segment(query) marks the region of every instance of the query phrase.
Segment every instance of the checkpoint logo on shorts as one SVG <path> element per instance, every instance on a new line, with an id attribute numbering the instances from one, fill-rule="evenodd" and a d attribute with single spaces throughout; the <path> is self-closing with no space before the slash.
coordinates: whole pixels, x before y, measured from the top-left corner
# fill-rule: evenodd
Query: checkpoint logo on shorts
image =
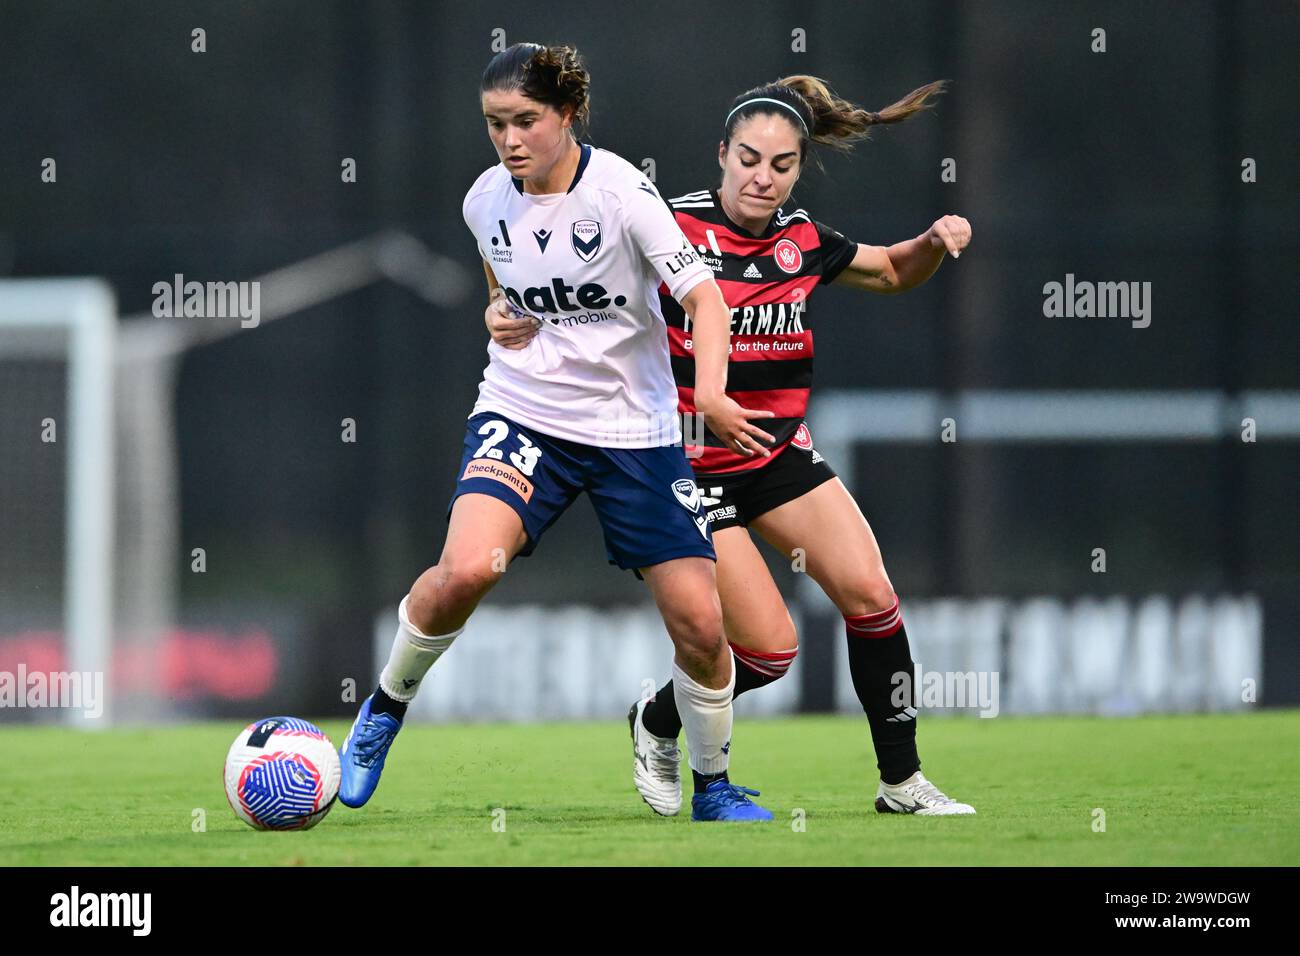
<path id="1" fill-rule="evenodd" d="M 519 495 L 525 503 L 529 502 L 534 491 L 534 485 L 518 469 L 487 459 L 472 459 L 460 479 L 485 478 L 497 481 L 509 487 Z"/>

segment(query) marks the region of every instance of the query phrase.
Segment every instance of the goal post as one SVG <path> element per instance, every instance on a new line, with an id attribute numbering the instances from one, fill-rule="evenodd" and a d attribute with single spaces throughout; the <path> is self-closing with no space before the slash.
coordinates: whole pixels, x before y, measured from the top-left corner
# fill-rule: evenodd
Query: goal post
<path id="1" fill-rule="evenodd" d="M 0 544 L 0 629 L 45 624 L 61 627 L 63 668 L 68 672 L 95 675 L 107 695 L 113 627 L 114 454 L 114 367 L 117 331 L 116 300 L 108 283 L 96 278 L 0 280 L 0 433 L 5 436 L 4 464 L 0 466 L 0 510 L 0 520 L 25 530 Z M 61 461 L 63 492 L 61 503 L 35 515 L 24 490 L 48 477 L 49 458 Z M 62 542 L 61 580 L 41 580 L 41 562 L 32 559 L 31 551 L 48 545 L 54 555 Z M 92 720 L 84 709 L 69 706 L 64 716 L 71 723 L 93 729 L 109 723 L 109 700 L 104 696 L 101 713 Z M 42 407 L 41 392 L 26 387 L 33 379 L 54 385 L 62 377 L 61 411 Z M 63 593 L 58 621 L 51 621 L 36 592 Z M 46 571 L 61 562 L 56 557 L 43 565 Z M 29 564 L 39 566 L 33 574 L 22 573 Z M 52 446 L 58 449 L 51 456 L 41 453 Z"/>

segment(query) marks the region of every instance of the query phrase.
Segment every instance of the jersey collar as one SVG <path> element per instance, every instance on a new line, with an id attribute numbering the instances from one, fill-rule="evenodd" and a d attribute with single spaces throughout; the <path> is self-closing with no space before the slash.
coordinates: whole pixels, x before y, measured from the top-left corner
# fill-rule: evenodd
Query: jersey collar
<path id="1" fill-rule="evenodd" d="M 581 155 L 573 179 L 565 193 L 571 193 L 581 179 L 590 159 L 592 148 L 589 144 L 580 144 Z M 515 189 L 521 195 L 525 195 L 523 187 L 523 180 L 511 177 Z"/>

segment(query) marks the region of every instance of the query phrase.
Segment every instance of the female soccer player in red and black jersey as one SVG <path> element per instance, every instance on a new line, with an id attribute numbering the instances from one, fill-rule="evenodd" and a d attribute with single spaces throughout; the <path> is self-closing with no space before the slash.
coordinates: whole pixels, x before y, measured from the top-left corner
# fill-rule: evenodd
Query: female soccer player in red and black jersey
<path id="1" fill-rule="evenodd" d="M 796 656 L 797 639 L 792 620 L 748 529 L 788 555 L 801 548 L 809 572 L 844 616 L 852 681 L 867 716 L 881 774 L 876 810 L 934 815 L 974 812 L 973 808 L 948 798 L 921 774 L 915 739 L 916 709 L 894 675 L 909 674 L 904 690 L 914 687 L 914 667 L 898 603 L 873 532 L 849 492 L 815 448 L 804 418 L 812 380 L 813 340 L 808 297 L 819 284 L 830 282 L 892 295 L 926 282 L 947 254 L 958 256 L 971 240 L 971 225 L 959 216 L 943 216 L 918 237 L 886 247 L 854 243 L 801 210 L 782 211 L 815 143 L 846 150 L 877 124 L 898 122 L 927 107 L 943 83 L 928 84 L 879 112 L 868 112 L 833 95 L 821 79 L 793 75 L 741 94 L 726 116 L 719 154 L 722 184 L 670 200 L 677 223 L 712 269 L 732 314 L 727 394 L 746 408 L 764 410 L 767 418 L 729 445 L 706 429 L 701 447 L 688 448 L 703 500 L 710 509 L 724 627 L 735 657 L 735 695 L 773 682 L 785 673 Z M 681 726 L 671 681 L 650 701 L 638 702 L 630 715 L 635 752 L 634 779 L 642 796 L 659 814 L 674 815 L 681 805 L 677 740 Z M 680 306 L 660 290 L 681 412 L 696 415 L 693 325 Z M 526 341 L 532 330 L 489 310 L 488 323 L 497 342 L 508 347 Z"/>

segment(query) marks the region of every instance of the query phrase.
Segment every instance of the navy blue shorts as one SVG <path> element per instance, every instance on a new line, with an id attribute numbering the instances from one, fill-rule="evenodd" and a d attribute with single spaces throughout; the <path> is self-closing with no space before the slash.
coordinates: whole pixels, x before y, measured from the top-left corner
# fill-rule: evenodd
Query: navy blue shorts
<path id="1" fill-rule="evenodd" d="M 584 490 L 589 495 L 603 530 L 605 546 L 610 562 L 630 571 L 682 557 L 699 556 L 716 560 L 707 517 L 682 446 L 629 449 L 594 447 L 541 434 L 490 410 L 468 419 L 463 456 L 448 513 L 457 498 L 466 493 L 483 493 L 507 503 L 519 514 L 529 539 L 519 556 L 531 555 L 544 533 Z"/>

